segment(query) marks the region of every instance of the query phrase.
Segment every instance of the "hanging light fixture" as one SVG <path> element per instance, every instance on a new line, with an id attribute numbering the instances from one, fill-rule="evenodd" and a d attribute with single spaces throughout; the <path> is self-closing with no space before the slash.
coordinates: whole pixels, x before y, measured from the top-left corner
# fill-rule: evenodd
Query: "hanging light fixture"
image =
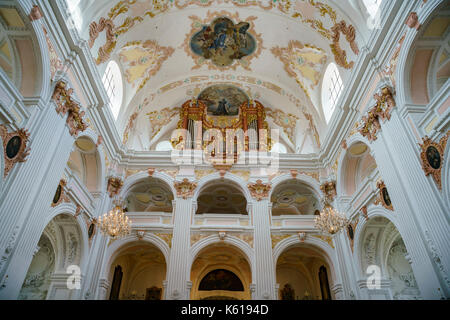
<path id="1" fill-rule="evenodd" d="M 109 236 L 113 239 L 121 238 L 131 233 L 131 226 L 132 222 L 125 213 L 119 201 L 115 201 L 115 207 L 108 213 L 106 213 L 98 219 L 98 225 L 100 229 L 103 234 Z"/>
<path id="2" fill-rule="evenodd" d="M 315 224 L 318 229 L 325 233 L 333 235 L 340 231 L 343 228 L 347 226 L 349 222 L 347 218 L 343 215 L 336 211 L 330 204 L 326 203 L 322 211 L 319 216 L 315 218 Z"/>

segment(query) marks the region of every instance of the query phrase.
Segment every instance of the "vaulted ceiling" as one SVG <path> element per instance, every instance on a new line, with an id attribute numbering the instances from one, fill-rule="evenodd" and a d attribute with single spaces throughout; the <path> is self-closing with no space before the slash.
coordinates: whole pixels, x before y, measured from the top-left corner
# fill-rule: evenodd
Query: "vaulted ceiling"
<path id="1" fill-rule="evenodd" d="M 187 100 L 197 96 L 205 88 L 216 83 L 226 83 L 239 87 L 252 99 L 260 101 L 269 111 L 270 125 L 283 129 L 282 139 L 294 151 L 307 153 L 315 150 L 303 146 L 311 144 L 321 145 L 313 131 L 322 136 L 327 129 L 321 103 L 321 83 L 327 65 L 331 62 L 337 63 L 344 82 L 348 79 L 363 41 L 355 27 L 362 20 L 361 15 L 354 7 L 354 1 L 274 0 L 126 0 L 119 1 L 95 0 L 69 0 L 73 17 L 82 37 L 88 41 L 100 74 L 104 73 L 109 60 L 117 61 L 122 71 L 125 86 L 124 99 L 117 124 L 121 133 L 131 126 L 141 138 L 141 149 L 148 148 L 164 135 L 164 126 L 169 125 L 177 113 L 176 108 Z M 213 31 L 218 17 L 225 17 L 231 21 L 233 28 L 252 41 L 253 50 L 227 60 L 222 67 L 213 56 L 219 52 L 203 46 L 203 55 L 195 51 L 190 40 L 195 36 L 204 40 L 209 36 L 198 33 L 209 26 Z M 292 130 L 296 126 L 304 127 L 303 131 Z"/>

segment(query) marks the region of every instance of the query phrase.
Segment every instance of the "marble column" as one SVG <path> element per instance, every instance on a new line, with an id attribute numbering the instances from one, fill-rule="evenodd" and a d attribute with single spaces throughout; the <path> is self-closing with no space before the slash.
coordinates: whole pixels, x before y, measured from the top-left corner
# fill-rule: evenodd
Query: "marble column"
<path id="1" fill-rule="evenodd" d="M 254 271 L 256 276 L 255 291 L 251 299 L 270 299 L 274 300 L 277 299 L 276 285 L 275 266 L 273 260 L 271 233 L 270 226 L 269 199 L 264 199 L 259 201 L 254 201 L 252 205 L 252 210 L 254 229 L 255 270 Z"/>
<path id="2" fill-rule="evenodd" d="M 188 299 L 190 295 L 189 280 L 190 276 L 189 263 L 190 235 L 190 227 L 192 211 L 192 199 L 190 198 L 185 199 L 181 198 L 177 198 L 175 203 L 173 236 L 167 275 L 167 288 L 165 296 L 169 300 Z"/>

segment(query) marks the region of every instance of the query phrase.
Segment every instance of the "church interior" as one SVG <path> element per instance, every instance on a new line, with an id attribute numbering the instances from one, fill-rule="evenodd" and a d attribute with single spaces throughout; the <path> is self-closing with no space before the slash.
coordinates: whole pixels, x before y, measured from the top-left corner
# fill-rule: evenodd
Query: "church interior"
<path id="1" fill-rule="evenodd" d="M 0 300 L 445 300 L 450 298 L 450 1 L 438 0 L 4 0 L 0 4 L 0 150 Z"/>

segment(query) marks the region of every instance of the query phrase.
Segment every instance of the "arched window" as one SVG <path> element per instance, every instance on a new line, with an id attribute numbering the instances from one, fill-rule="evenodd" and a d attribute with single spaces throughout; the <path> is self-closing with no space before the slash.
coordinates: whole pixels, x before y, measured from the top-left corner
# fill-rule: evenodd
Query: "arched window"
<path id="1" fill-rule="evenodd" d="M 374 19 L 376 16 L 378 12 L 378 10 L 381 4 L 382 0 L 363 0 L 363 2 L 371 18 Z"/>
<path id="2" fill-rule="evenodd" d="M 123 86 L 122 77 L 120 69 L 118 65 L 115 61 L 110 61 L 107 67 L 102 80 L 110 102 L 110 106 L 115 120 L 117 119 L 122 103 L 123 95 Z"/>
<path id="3" fill-rule="evenodd" d="M 281 143 L 275 143 L 272 148 L 271 150 L 272 152 L 281 153 L 287 153 L 287 149 L 285 145 Z"/>
<path id="4" fill-rule="evenodd" d="M 155 150 L 158 151 L 172 151 L 173 149 L 171 142 L 167 141 L 162 141 L 158 143 Z"/>
<path id="5" fill-rule="evenodd" d="M 337 67 L 334 63 L 330 63 L 324 75 L 322 86 L 322 105 L 326 121 L 328 123 L 335 109 L 336 104 L 342 92 L 343 88 L 343 83 L 341 78 Z"/>

